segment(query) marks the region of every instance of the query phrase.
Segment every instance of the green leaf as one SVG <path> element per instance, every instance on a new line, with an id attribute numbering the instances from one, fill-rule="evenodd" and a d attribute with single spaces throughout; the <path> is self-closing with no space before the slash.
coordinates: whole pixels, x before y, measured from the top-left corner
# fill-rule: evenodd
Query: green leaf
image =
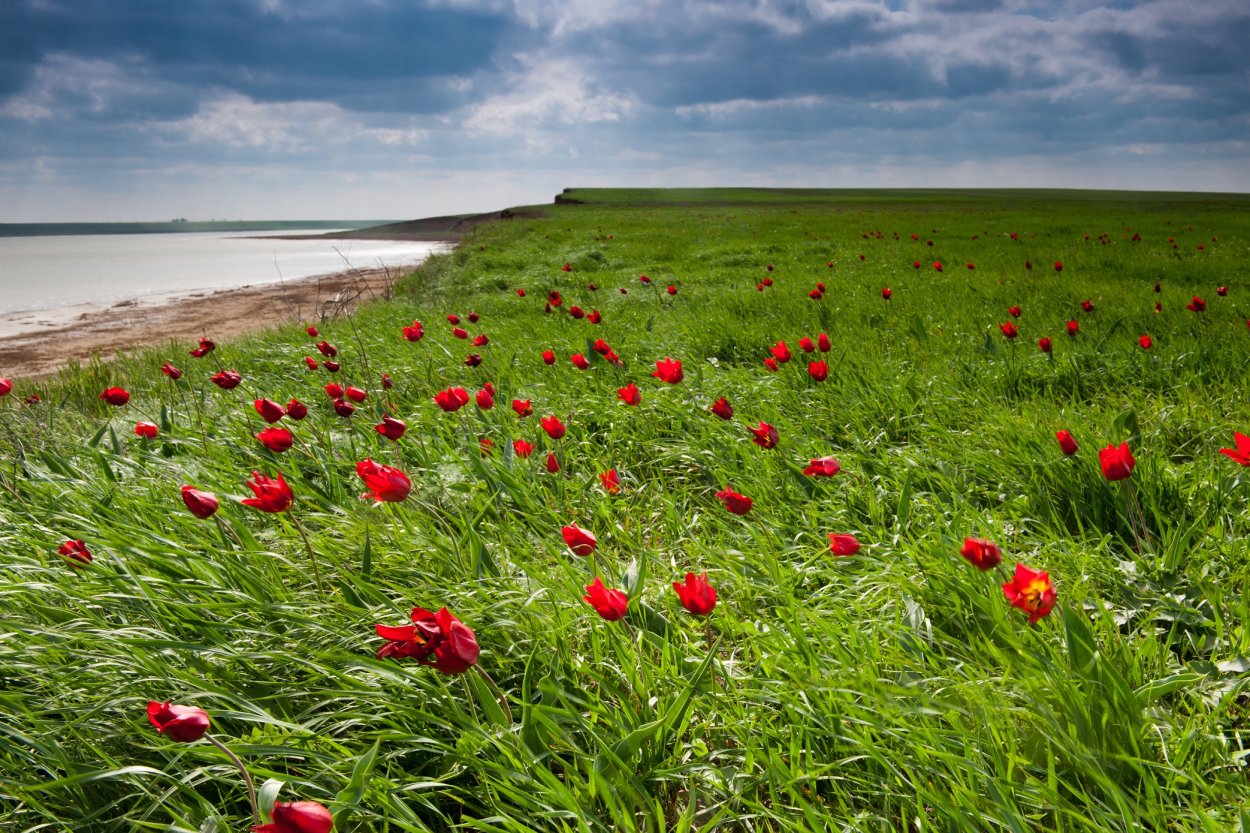
<path id="1" fill-rule="evenodd" d="M 264 818 L 267 819 L 271 816 L 273 806 L 281 789 L 284 785 L 283 781 L 271 778 L 264 782 L 258 792 L 257 802 Z"/>
<path id="2" fill-rule="evenodd" d="M 364 795 L 366 786 L 375 764 L 380 745 L 380 738 L 367 751 L 358 758 L 354 767 L 350 781 L 336 796 L 335 803 L 339 805 L 333 814 L 335 827 L 341 829 L 348 814 L 352 808 L 359 804 Z"/>

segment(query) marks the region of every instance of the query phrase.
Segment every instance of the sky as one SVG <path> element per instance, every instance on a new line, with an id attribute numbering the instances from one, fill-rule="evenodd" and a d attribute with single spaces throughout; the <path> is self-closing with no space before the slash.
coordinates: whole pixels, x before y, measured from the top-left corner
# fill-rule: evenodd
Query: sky
<path id="1" fill-rule="evenodd" d="M 404 219 L 548 202 L 565 187 L 682 186 L 938 187 L 1055 187 L 1250 192 L 1250 4 L 1244 0 L 1148 0 L 1102 3 L 1080 0 L 275 0 L 0 0 L 0 222 L 202 219 Z"/>

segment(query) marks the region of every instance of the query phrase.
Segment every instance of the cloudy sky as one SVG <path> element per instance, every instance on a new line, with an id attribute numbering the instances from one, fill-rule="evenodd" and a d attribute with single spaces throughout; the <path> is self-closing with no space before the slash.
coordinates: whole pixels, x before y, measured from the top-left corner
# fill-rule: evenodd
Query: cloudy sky
<path id="1" fill-rule="evenodd" d="M 0 5 L 0 221 L 169 219 L 406 218 L 549 201 L 562 187 L 601 185 L 998 186 L 1250 191 L 1250 1 L 1234 0 L 713 0 L 1 0 Z"/>

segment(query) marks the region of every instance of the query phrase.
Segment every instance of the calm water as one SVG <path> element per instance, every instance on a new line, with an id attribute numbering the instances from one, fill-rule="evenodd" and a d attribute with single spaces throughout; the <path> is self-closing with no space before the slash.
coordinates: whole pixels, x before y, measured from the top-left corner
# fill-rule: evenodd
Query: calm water
<path id="1" fill-rule="evenodd" d="M 204 232 L 196 233 L 28 237 L 0 238 L 0 337 L 70 319 L 83 310 L 129 300 L 163 299 L 198 291 L 268 283 L 345 271 L 354 268 L 400 267 L 418 264 L 433 251 L 445 250 L 445 244 L 352 240 L 282 240 L 256 232 L 232 234 Z"/>

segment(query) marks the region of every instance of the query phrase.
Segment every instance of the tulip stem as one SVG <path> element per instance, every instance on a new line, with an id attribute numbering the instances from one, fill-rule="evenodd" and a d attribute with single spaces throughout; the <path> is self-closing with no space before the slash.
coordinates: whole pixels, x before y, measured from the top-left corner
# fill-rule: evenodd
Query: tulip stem
<path id="1" fill-rule="evenodd" d="M 243 763 L 226 745 L 210 734 L 205 734 L 206 739 L 224 753 L 235 765 L 241 773 L 248 791 L 249 800 L 254 821 L 259 824 L 261 820 L 253 779 Z"/>
<path id="2" fill-rule="evenodd" d="M 312 564 L 315 583 L 320 594 L 324 597 L 325 592 L 321 577 L 317 556 L 305 531 L 297 516 L 291 513 L 290 517 L 295 527 L 303 542 Z"/>
<path id="3" fill-rule="evenodd" d="M 514 725 L 513 717 L 506 696 L 493 679 L 480 665 L 473 665 L 473 669 L 480 675 L 481 679 L 485 682 L 495 695 L 504 713 L 509 725 Z"/>

